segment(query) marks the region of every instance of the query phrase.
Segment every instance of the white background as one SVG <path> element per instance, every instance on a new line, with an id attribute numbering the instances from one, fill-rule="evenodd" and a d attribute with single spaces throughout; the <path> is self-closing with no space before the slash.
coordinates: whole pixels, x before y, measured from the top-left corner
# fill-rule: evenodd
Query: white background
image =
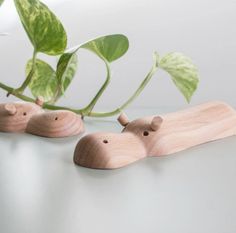
<path id="1" fill-rule="evenodd" d="M 74 165 L 72 161 L 74 148 L 79 139 L 79 136 L 63 139 L 47 139 L 26 134 L 12 134 L 0 133 L 0 233 L 134 233 L 232 233 L 236 232 L 236 191 L 235 184 L 236 174 L 235 137 L 203 145 L 163 158 L 148 158 L 121 169 L 109 171 L 87 169 Z M 47 0 L 48 4 L 63 22 L 68 34 L 70 47 L 100 35 L 115 33 L 123 33 L 130 38 L 130 50 L 125 56 L 112 65 L 114 75 L 109 88 L 99 103 L 98 110 L 113 109 L 123 103 L 139 84 L 152 64 L 152 51 L 157 50 L 161 55 L 171 51 L 179 51 L 191 57 L 199 68 L 201 81 L 191 105 L 213 99 L 221 99 L 236 107 L 236 53 L 236 1 L 230 0 L 116 0 L 81 0 L 51 1 Z M 24 64 L 32 55 L 32 47 L 18 20 L 12 1 L 7 0 L 0 9 L 0 31 L 10 33 L 8 37 L 0 37 L 0 80 L 16 87 L 24 80 Z M 130 119 L 145 115 L 151 115 L 170 109 L 174 110 L 187 105 L 180 93 L 175 88 L 167 74 L 159 71 L 144 92 L 128 111 Z M 79 69 L 76 77 L 61 104 L 80 107 L 86 104 L 99 88 L 105 77 L 105 70 L 102 62 L 93 55 L 84 50 L 79 55 Z M 108 131 L 121 132 L 121 127 L 115 122 L 91 119 L 85 120 L 87 133 L 98 131 Z M 5 92 L 0 90 L 0 102 L 6 101 Z M 54 66 L 56 62 L 55 58 L 43 56 Z M 8 101 L 15 99 L 11 97 Z"/>
<path id="2" fill-rule="evenodd" d="M 236 60 L 235 56 L 236 46 L 236 29 L 235 25 L 236 17 L 236 0 L 230 0 L 223 1 L 217 0 L 127 0 L 101 0 L 97 1 L 87 0 L 48 1 L 44 0 L 61 20 L 66 28 L 68 36 L 68 47 L 74 46 L 94 37 L 107 34 L 120 33 L 127 35 L 130 41 L 130 49 L 126 55 L 112 64 L 113 76 L 111 84 L 97 106 L 97 110 L 112 109 L 119 106 L 133 93 L 152 65 L 152 52 L 156 50 L 162 55 L 171 51 L 179 51 L 191 57 L 199 69 L 201 83 L 198 90 L 192 100 L 192 104 L 214 99 L 224 100 L 232 105 L 236 106 L 235 85 L 236 81 Z M 13 1 L 7 0 L 0 9 L 0 31 L 10 33 L 8 37 L 0 37 L 0 57 L 1 81 L 16 87 L 24 80 L 24 69 L 26 61 L 31 57 L 32 47 L 18 19 L 14 8 Z M 66 95 L 60 102 L 64 105 L 68 105 L 76 107 L 84 106 L 95 94 L 102 84 L 105 78 L 105 68 L 103 64 L 98 58 L 86 51 L 80 51 L 79 56 L 79 67 L 76 77 Z M 187 105 L 183 97 L 177 90 L 166 73 L 158 71 L 151 82 L 139 98 L 133 103 L 133 107 L 183 106 Z M 54 66 L 56 62 L 55 58 L 42 56 Z M 6 101 L 5 93 L 0 91 L 1 101 Z"/>

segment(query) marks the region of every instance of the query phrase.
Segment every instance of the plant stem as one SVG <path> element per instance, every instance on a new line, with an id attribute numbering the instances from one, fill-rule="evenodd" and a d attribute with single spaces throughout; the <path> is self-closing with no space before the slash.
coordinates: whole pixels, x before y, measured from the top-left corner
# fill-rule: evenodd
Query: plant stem
<path id="1" fill-rule="evenodd" d="M 87 112 L 86 108 L 80 109 L 74 109 L 66 107 L 60 106 L 51 105 L 47 103 L 44 103 L 42 107 L 46 109 L 53 110 L 68 110 L 73 112 L 77 114 L 81 114 L 82 116 L 99 117 L 108 117 L 113 116 L 120 113 L 121 112 L 138 97 L 143 90 L 149 82 L 155 73 L 158 67 L 158 56 L 155 52 L 154 57 L 154 63 L 151 69 L 147 75 L 138 88 L 130 98 L 120 107 L 110 112 L 92 112 L 90 109 L 90 112 Z M 28 102 L 35 102 L 35 99 L 32 98 L 22 94 L 18 92 L 14 92 L 14 88 L 11 87 L 4 84 L 0 82 L 0 87 L 18 98 Z M 108 84 L 106 81 L 104 84 L 97 95 L 95 96 L 93 103 L 96 102 L 103 92 Z M 110 77 L 110 69 L 109 71 L 109 75 L 108 80 Z"/>
<path id="2" fill-rule="evenodd" d="M 13 93 L 11 94 L 18 98 L 25 101 L 34 103 L 35 101 L 36 100 L 32 98 L 20 93 L 14 92 L 14 88 L 8 86 L 0 82 L 0 88 L 4 89 L 5 90 L 9 93 Z M 42 107 L 46 109 L 53 110 L 68 110 L 74 112 L 78 114 L 82 114 L 81 110 L 78 109 L 78 110 L 66 107 L 52 105 L 45 103 L 44 103 Z"/>
<path id="3" fill-rule="evenodd" d="M 71 111 L 77 114 L 83 115 L 81 110 L 79 109 L 75 109 L 66 107 L 53 105 L 45 103 L 43 104 L 43 108 L 50 110 L 66 110 Z"/>
<path id="4" fill-rule="evenodd" d="M 152 67 L 151 69 L 136 91 L 134 93 L 125 103 L 118 108 L 113 111 L 109 112 L 100 112 L 102 113 L 91 112 L 87 115 L 89 116 L 94 117 L 107 117 L 115 115 L 120 113 L 121 112 L 137 98 L 149 82 L 155 73 L 158 67 L 158 59 L 159 57 L 157 53 L 154 53 L 153 58 L 154 62 Z"/>
<path id="5" fill-rule="evenodd" d="M 98 92 L 89 104 L 84 108 L 81 110 L 87 115 L 89 115 L 93 109 L 99 99 L 107 87 L 110 82 L 111 76 L 111 72 L 109 64 L 104 58 L 103 60 L 106 66 L 107 75 L 106 79 L 104 83 Z"/>
<path id="6" fill-rule="evenodd" d="M 36 101 L 34 99 L 19 93 L 15 93 L 14 90 L 15 89 L 11 87 L 4 84 L 0 82 L 0 88 L 4 89 L 5 90 L 9 93 L 10 93 L 18 98 L 28 102 L 32 102 Z"/>
<path id="7" fill-rule="evenodd" d="M 30 82 L 33 76 L 35 71 L 36 61 L 37 52 L 35 49 L 33 53 L 32 63 L 32 67 L 30 71 L 25 80 L 20 87 L 12 91 L 14 92 L 23 93 L 25 89 L 26 89 Z"/>
<path id="8" fill-rule="evenodd" d="M 48 103 L 49 103 L 53 105 L 57 102 L 60 97 L 61 93 L 61 87 L 58 87 L 55 92 L 54 96 L 52 98 Z"/>

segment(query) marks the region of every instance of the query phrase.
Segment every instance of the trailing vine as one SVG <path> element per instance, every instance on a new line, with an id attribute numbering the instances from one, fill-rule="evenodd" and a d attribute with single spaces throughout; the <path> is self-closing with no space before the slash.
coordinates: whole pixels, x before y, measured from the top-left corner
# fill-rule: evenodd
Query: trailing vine
<path id="1" fill-rule="evenodd" d="M 13 95 L 22 100 L 30 102 L 35 102 L 36 97 L 41 96 L 45 99 L 45 103 L 43 104 L 43 108 L 52 110 L 67 109 L 83 116 L 100 117 L 106 117 L 118 114 L 126 108 L 136 99 L 150 81 L 159 68 L 167 72 L 176 86 L 188 102 L 189 102 L 198 85 L 198 74 L 197 69 L 190 59 L 181 53 L 173 52 L 161 57 L 155 52 L 153 56 L 153 64 L 150 70 L 134 93 L 119 107 L 109 112 L 94 112 L 94 107 L 110 83 L 111 78 L 111 63 L 122 57 L 128 51 L 129 45 L 129 40 L 125 35 L 119 34 L 108 35 L 96 38 L 67 50 L 67 37 L 66 32 L 61 22 L 45 4 L 38 0 L 14 0 L 19 17 L 33 47 L 33 55 L 26 65 L 26 78 L 18 88 L 14 88 L 0 82 L 0 88 L 6 91 L 8 96 Z M 78 57 L 77 53 L 81 48 L 93 53 L 104 62 L 106 69 L 106 78 L 103 84 L 90 102 L 83 109 L 74 109 L 62 106 L 57 106 L 56 103 L 64 94 L 76 75 Z M 37 58 L 37 53 L 43 53 L 51 56 L 55 56 L 59 57 L 57 65 L 54 69 L 46 62 Z M 33 97 L 24 95 L 26 88 L 29 88 Z M 0 0 L 0 6 L 4 1 Z"/>

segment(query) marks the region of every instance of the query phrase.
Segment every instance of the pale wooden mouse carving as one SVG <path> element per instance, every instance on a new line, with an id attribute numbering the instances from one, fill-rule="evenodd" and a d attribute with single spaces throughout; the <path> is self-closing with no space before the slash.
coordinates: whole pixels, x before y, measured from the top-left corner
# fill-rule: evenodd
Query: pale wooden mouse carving
<path id="1" fill-rule="evenodd" d="M 82 138 L 77 145 L 74 154 L 74 163 L 85 167 L 103 169 L 112 169 L 121 167 L 129 164 L 148 156 L 161 156 L 175 153 L 197 145 L 230 136 L 236 135 L 236 112 L 233 108 L 226 104 L 221 102 L 210 102 L 181 111 L 158 116 L 152 116 L 139 119 L 129 122 L 128 118 L 123 114 L 117 119 L 125 128 L 121 134 L 115 133 L 98 133 L 90 134 Z"/>
<path id="2" fill-rule="evenodd" d="M 45 137 L 51 137 L 55 138 L 72 136 L 77 135 L 84 132 L 84 126 L 83 121 L 80 116 L 70 111 L 64 110 L 59 110 L 55 111 L 47 112 L 40 114 L 38 114 L 32 117 L 29 121 L 26 130 L 26 132 L 32 134 Z"/>
<path id="3" fill-rule="evenodd" d="M 28 122 L 33 115 L 38 114 L 44 112 L 40 105 L 33 103 L 20 102 L 17 102 L 13 103 L 8 103 L 0 104 L 0 131 L 3 132 L 24 132 L 28 123 Z"/>

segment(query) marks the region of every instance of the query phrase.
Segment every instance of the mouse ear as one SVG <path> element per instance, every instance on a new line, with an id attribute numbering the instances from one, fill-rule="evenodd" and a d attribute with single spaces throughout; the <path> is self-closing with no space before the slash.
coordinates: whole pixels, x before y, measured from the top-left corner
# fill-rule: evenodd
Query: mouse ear
<path id="1" fill-rule="evenodd" d="M 151 129 L 154 131 L 156 131 L 160 128 L 162 123 L 163 123 L 163 119 L 159 116 L 155 116 L 152 120 L 151 125 Z"/>
<path id="2" fill-rule="evenodd" d="M 38 106 L 42 107 L 44 103 L 44 98 L 42 96 L 38 96 L 35 101 L 35 104 L 40 105 Z"/>
<path id="3" fill-rule="evenodd" d="M 6 111 L 7 111 L 9 115 L 15 115 L 17 111 L 17 110 L 14 104 L 10 103 L 9 103 L 4 106 L 4 107 Z"/>
<path id="4" fill-rule="evenodd" d="M 125 113 L 121 113 L 117 119 L 120 124 L 125 127 L 126 126 L 129 124 L 129 120 L 126 114 Z"/>

